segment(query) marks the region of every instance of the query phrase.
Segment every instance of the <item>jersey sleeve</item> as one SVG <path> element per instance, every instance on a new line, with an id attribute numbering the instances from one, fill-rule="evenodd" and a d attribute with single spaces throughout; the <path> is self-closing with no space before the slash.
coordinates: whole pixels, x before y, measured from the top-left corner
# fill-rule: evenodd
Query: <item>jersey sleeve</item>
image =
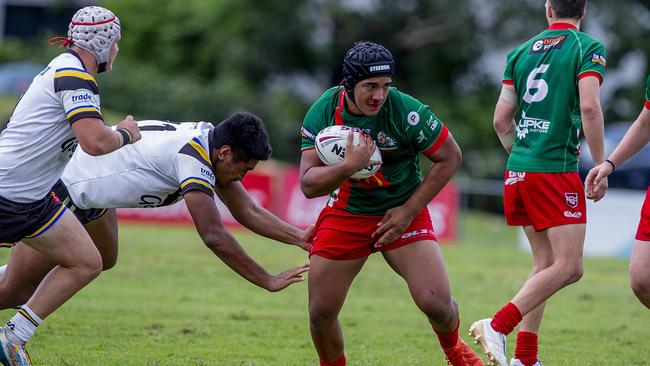
<path id="1" fill-rule="evenodd" d="M 507 57 L 506 61 L 506 65 L 503 76 L 503 84 L 512 85 L 514 85 L 514 62 L 516 50 L 513 50 Z"/>
<path id="2" fill-rule="evenodd" d="M 54 89 L 65 110 L 66 115 L 70 124 L 71 124 L 82 118 L 98 118 L 103 120 L 100 105 L 99 90 L 93 76 L 82 69 L 69 67 L 65 68 L 56 69 L 54 75 Z"/>
<path id="3" fill-rule="evenodd" d="M 301 150 L 303 151 L 315 148 L 315 139 L 317 134 L 323 129 L 329 126 L 331 123 L 333 113 L 331 100 L 339 94 L 328 91 L 319 98 L 310 108 L 304 118 L 302 127 L 301 128 Z"/>
<path id="4" fill-rule="evenodd" d="M 196 137 L 187 142 L 178 152 L 176 158 L 177 173 L 182 195 L 193 190 L 198 190 L 204 192 L 212 197 L 215 192 L 215 179 L 207 150 L 203 146 L 198 138 Z"/>
<path id="5" fill-rule="evenodd" d="M 404 124 L 405 137 L 414 150 L 421 152 L 426 156 L 430 156 L 437 152 L 449 136 L 449 132 L 447 128 L 431 110 L 428 106 L 405 94 L 400 93 L 405 109 L 402 115 L 406 117 Z"/>
<path id="6" fill-rule="evenodd" d="M 603 44 L 597 41 L 593 41 L 587 48 L 583 56 L 578 75 L 578 80 L 588 76 L 594 76 L 598 78 L 601 84 L 602 84 L 604 78 L 606 65 L 605 48 Z"/>

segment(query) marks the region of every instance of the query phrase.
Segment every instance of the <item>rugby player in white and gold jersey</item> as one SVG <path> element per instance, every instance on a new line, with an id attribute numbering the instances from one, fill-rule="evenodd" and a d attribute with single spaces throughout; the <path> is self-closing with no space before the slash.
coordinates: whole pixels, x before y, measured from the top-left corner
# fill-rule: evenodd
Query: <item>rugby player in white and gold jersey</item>
<path id="1" fill-rule="evenodd" d="M 176 124 L 160 121 L 140 121 L 139 126 L 143 139 L 125 148 L 103 156 L 91 156 L 78 148 L 53 191 L 84 225 L 102 256 L 104 270 L 113 267 L 117 259 L 118 246 L 117 225 L 115 208 L 149 208 L 169 205 L 184 199 L 197 231 L 206 246 L 227 265 L 250 282 L 270 291 L 278 291 L 302 280 L 301 274 L 309 268 L 306 264 L 295 267 L 276 275 L 271 275 L 249 257 L 222 223 L 214 198 L 215 193 L 226 205 L 238 222 L 260 235 L 309 250 L 310 229 L 304 231 L 283 221 L 254 202 L 239 181 L 262 160 L 269 159 L 271 149 L 266 131 L 261 120 L 253 114 L 241 112 L 231 116 L 215 127 L 206 122 Z M 5 273 L 0 278 L 0 308 L 12 307 L 29 297 L 54 264 L 41 254 L 19 243 L 14 249 Z"/>

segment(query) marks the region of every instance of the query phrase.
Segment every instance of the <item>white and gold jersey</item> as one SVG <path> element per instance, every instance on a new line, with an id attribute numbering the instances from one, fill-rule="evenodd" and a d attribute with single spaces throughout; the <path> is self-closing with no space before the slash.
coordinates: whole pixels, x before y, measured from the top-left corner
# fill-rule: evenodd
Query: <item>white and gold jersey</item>
<path id="1" fill-rule="evenodd" d="M 211 163 L 210 134 L 213 128 L 212 124 L 204 122 L 175 124 L 161 121 L 140 121 L 138 124 L 143 138 L 137 142 L 105 155 L 91 157 L 79 148 L 73 155 L 61 178 L 69 193 L 69 198 L 80 209 L 107 208 L 158 207 L 172 204 L 181 199 L 183 194 L 191 190 L 199 190 L 213 196 L 215 191 L 215 180 Z"/>
<path id="2" fill-rule="evenodd" d="M 72 51 L 67 51 L 52 60 L 45 69 L 34 78 L 31 84 L 16 106 L 5 129 L 0 135 L 0 195 L 12 201 L 23 203 L 33 202 L 44 198 L 59 178 L 76 147 L 77 142 L 70 125 L 81 119 L 90 117 L 102 119 L 100 104 L 99 91 L 94 77 L 86 71 L 78 55 Z"/>

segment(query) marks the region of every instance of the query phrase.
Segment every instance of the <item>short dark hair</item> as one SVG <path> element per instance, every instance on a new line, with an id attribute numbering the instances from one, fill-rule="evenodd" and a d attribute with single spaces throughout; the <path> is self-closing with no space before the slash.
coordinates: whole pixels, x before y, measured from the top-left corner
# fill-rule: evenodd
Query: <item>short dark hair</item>
<path id="1" fill-rule="evenodd" d="M 225 145 L 230 146 L 233 151 L 235 161 L 262 160 L 266 160 L 270 157 L 272 150 L 270 144 L 268 135 L 263 122 L 258 116 L 248 112 L 237 112 L 221 122 L 213 129 L 212 134 L 213 149 L 218 149 Z"/>
<path id="2" fill-rule="evenodd" d="M 584 14 L 587 3 L 588 0 L 549 0 L 550 5 L 554 12 L 557 18 L 579 18 Z"/>

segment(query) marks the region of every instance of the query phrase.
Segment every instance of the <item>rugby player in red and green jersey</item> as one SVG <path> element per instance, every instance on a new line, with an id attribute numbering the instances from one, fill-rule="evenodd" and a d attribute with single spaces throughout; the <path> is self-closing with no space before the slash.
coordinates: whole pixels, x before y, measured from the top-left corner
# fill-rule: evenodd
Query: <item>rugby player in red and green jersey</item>
<path id="1" fill-rule="evenodd" d="M 605 65 L 605 50 L 602 43 L 579 30 L 580 24 L 586 13 L 586 0 L 548 0 L 545 7 L 549 27 L 524 43 L 509 54 L 504 75 L 502 91 L 494 113 L 494 127 L 509 155 L 504 181 L 504 209 L 508 225 L 522 226 L 531 245 L 534 261 L 532 270 L 524 285 L 514 297 L 492 317 L 475 322 L 470 329 L 471 335 L 479 342 L 489 358 L 489 365 L 507 366 L 504 338 L 521 322 L 514 357 L 509 365 L 541 365 L 537 356 L 537 336 L 546 300 L 562 288 L 580 279 L 583 272 L 582 256 L 585 234 L 586 213 L 584 189 L 578 174 L 579 132 L 583 130 L 595 163 L 600 164 L 604 159 L 603 136 L 603 117 L 599 100 L 599 87 L 603 80 Z M 586 198 L 599 200 L 602 192 L 594 192 Z"/>
<path id="2" fill-rule="evenodd" d="M 650 141 L 650 74 L 646 83 L 645 105 L 642 111 L 611 155 L 602 163 L 592 169 L 586 177 L 585 184 L 588 193 L 601 191 L 598 186 L 606 182 L 605 178 L 614 171 L 616 166 L 622 164 L 647 145 Z M 641 216 L 636 235 L 635 242 L 631 256 L 629 268 L 632 290 L 643 305 L 650 309 L 650 185 L 641 210 Z"/>
<path id="3" fill-rule="evenodd" d="M 427 106 L 391 86 L 394 64 L 393 57 L 387 49 L 375 43 L 361 42 L 348 51 L 343 60 L 343 86 L 330 88 L 315 102 L 306 115 L 302 128 L 301 187 L 307 198 L 331 195 L 315 226 L 310 254 L 310 273 L 308 283 L 310 328 L 314 344 L 322 365 L 345 366 L 344 343 L 338 316 L 350 285 L 370 254 L 379 250 L 390 266 L 405 279 L 415 302 L 428 318 L 451 365 L 482 365 L 480 359 L 458 336 L 459 317 L 457 303 L 452 299 L 447 274 L 426 206 L 447 183 L 462 162 L 460 149 L 446 128 Z M 320 130 L 336 124 L 359 128 L 359 144 L 353 144 L 352 133 L 348 136 L 344 160 L 337 165 L 325 166 L 314 149 L 316 135 Z M 380 148 L 383 162 L 380 170 L 372 177 L 361 180 L 350 179 L 356 171 L 368 165 L 376 145 Z M 435 163 L 423 179 L 418 163 L 420 152 Z"/>

